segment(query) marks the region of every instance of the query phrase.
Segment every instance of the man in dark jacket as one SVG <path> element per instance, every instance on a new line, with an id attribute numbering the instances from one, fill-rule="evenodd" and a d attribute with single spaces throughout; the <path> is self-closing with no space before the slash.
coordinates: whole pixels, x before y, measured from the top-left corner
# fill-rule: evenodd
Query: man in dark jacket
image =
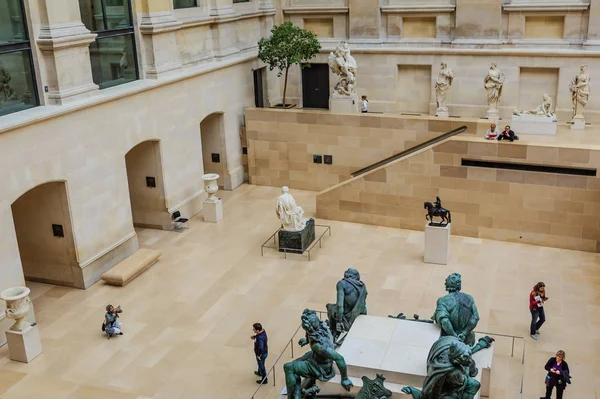
<path id="1" fill-rule="evenodd" d="M 253 332 L 256 334 L 250 337 L 254 342 L 254 351 L 256 358 L 258 366 L 258 371 L 253 372 L 257 375 L 261 377 L 261 379 L 256 381 L 259 384 L 264 383 L 264 384 L 268 383 L 266 370 L 265 365 L 265 361 L 268 355 L 268 340 L 266 332 L 260 323 L 254 323 L 253 326 Z"/>

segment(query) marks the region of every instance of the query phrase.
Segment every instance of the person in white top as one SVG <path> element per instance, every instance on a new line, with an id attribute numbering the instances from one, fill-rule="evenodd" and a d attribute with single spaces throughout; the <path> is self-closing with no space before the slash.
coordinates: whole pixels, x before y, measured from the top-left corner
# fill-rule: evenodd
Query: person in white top
<path id="1" fill-rule="evenodd" d="M 500 133 L 497 129 L 496 126 L 496 124 L 491 124 L 490 129 L 488 129 L 485 135 L 485 138 L 488 140 L 496 140 L 498 137 Z"/>
<path id="2" fill-rule="evenodd" d="M 363 113 L 367 113 L 368 111 L 368 105 L 369 101 L 367 100 L 367 96 L 365 95 L 364 94 L 361 98 L 361 112 Z"/>

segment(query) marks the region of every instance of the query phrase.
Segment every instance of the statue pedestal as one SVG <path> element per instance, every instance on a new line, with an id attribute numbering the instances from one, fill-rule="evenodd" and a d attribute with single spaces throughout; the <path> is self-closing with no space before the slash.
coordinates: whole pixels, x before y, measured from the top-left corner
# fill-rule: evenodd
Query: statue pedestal
<path id="1" fill-rule="evenodd" d="M 223 207 L 221 199 L 216 200 L 218 201 L 206 201 L 203 203 L 204 207 L 204 218 L 205 222 L 218 223 L 223 217 Z"/>
<path id="2" fill-rule="evenodd" d="M 558 123 L 555 117 L 550 117 L 534 115 L 513 115 L 512 120 L 510 124 L 511 128 L 517 135 L 522 134 L 549 135 L 556 135 Z M 503 130 L 503 126 L 499 126 L 501 132 Z"/>
<path id="3" fill-rule="evenodd" d="M 486 112 L 486 118 L 492 121 L 496 122 L 496 124 L 497 124 L 500 118 L 498 109 L 488 109 Z"/>
<path id="4" fill-rule="evenodd" d="M 438 117 L 443 118 L 447 118 L 449 117 L 449 113 L 447 109 L 445 110 L 441 110 L 437 109 L 436 112 L 435 116 Z"/>
<path id="5" fill-rule="evenodd" d="M 315 223 L 313 218 L 308 220 L 304 229 L 300 231 L 292 231 L 280 230 L 278 233 L 278 238 L 279 252 L 284 252 L 302 254 L 310 245 L 315 239 Z"/>
<path id="6" fill-rule="evenodd" d="M 451 228 L 451 224 L 447 224 L 446 226 L 430 226 L 428 222 L 425 227 L 425 246 L 424 263 L 442 264 L 444 265 L 448 263 L 449 256 Z"/>
<path id="7" fill-rule="evenodd" d="M 17 331 L 7 330 L 6 335 L 8 346 L 10 359 L 16 361 L 27 363 L 31 362 L 35 358 L 42 353 L 42 346 L 39 331 L 36 325 L 21 332 Z"/>
<path id="8" fill-rule="evenodd" d="M 329 107 L 331 112 L 336 113 L 359 113 L 359 102 L 358 97 L 356 94 L 352 96 L 341 96 L 334 93 L 331 96 L 329 103 Z"/>
<path id="9" fill-rule="evenodd" d="M 585 128 L 585 119 L 582 117 L 580 117 L 574 116 L 571 122 L 571 129 L 574 130 L 584 130 Z"/>

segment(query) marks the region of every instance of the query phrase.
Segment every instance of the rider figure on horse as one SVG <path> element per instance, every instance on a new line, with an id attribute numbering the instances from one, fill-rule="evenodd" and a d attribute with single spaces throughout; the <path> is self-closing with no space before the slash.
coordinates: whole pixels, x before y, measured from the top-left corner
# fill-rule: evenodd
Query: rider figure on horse
<path id="1" fill-rule="evenodd" d="M 438 196 L 436 196 L 436 200 L 434 204 L 435 208 L 439 209 L 443 209 L 441 203 L 440 197 Z"/>

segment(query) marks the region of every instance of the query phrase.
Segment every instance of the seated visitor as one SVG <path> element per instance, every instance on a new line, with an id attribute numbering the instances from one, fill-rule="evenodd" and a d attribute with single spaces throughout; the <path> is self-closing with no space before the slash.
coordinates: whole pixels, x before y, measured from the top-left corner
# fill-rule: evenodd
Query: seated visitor
<path id="1" fill-rule="evenodd" d="M 497 138 L 497 140 L 510 140 L 512 143 L 514 140 L 518 140 L 518 138 L 515 134 L 514 131 L 511 130 L 509 125 L 507 125 Z"/>
<path id="2" fill-rule="evenodd" d="M 123 313 L 120 305 L 116 308 L 109 304 L 106 308 L 105 320 L 101 329 L 106 332 L 108 337 L 115 335 L 124 335 L 120 328 L 122 324 L 116 320 L 119 318 L 119 313 Z"/>
<path id="3" fill-rule="evenodd" d="M 488 140 L 492 140 L 496 139 L 499 135 L 499 131 L 497 129 L 495 124 L 491 124 L 490 129 L 487 130 L 485 137 Z"/>

